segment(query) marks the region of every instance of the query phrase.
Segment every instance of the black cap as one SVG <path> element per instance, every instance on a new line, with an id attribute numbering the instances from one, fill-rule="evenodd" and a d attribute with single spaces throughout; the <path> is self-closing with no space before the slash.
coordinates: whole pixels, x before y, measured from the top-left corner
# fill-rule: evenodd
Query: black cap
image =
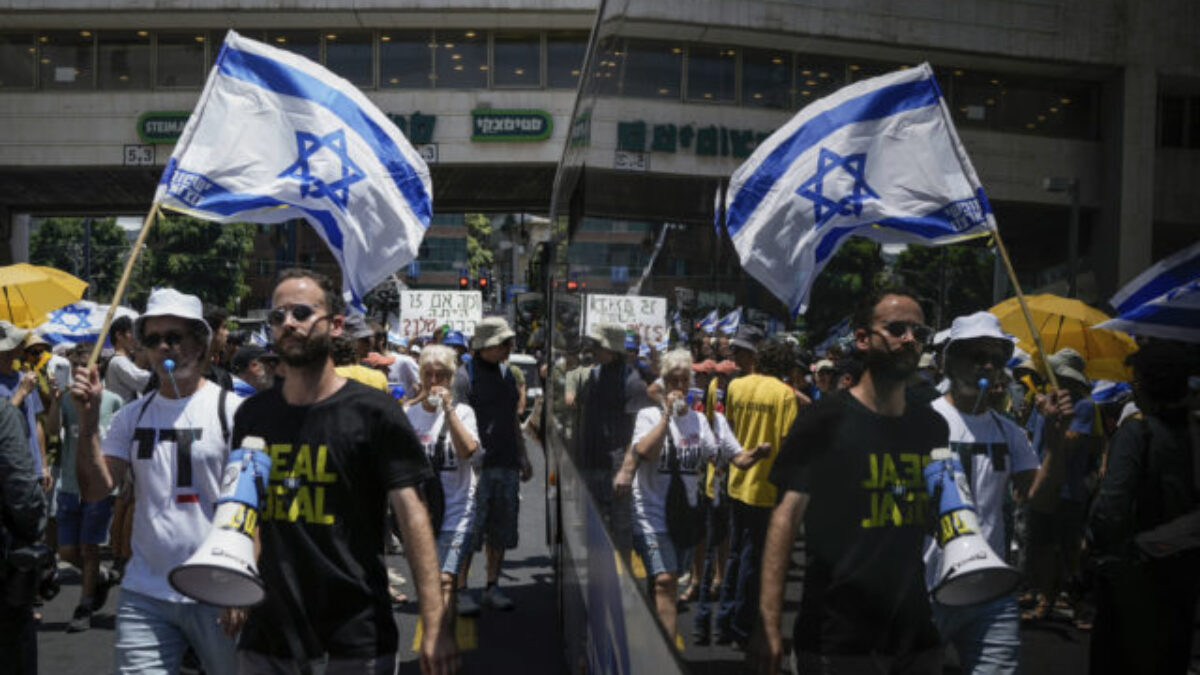
<path id="1" fill-rule="evenodd" d="M 730 342 L 730 346 L 754 352 L 757 352 L 757 345 L 764 339 L 764 335 L 761 329 L 756 326 L 749 324 L 742 324 L 738 329 L 734 337 Z"/>
<path id="2" fill-rule="evenodd" d="M 260 360 L 271 355 L 266 348 L 258 345 L 250 344 L 239 347 L 230 361 L 230 367 L 232 372 L 236 374 L 245 370 L 249 365 L 251 361 Z"/>

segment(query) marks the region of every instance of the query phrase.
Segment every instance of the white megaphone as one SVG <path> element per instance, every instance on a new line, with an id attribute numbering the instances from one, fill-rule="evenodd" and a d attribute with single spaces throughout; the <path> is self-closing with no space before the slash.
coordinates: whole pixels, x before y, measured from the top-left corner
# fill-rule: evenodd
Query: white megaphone
<path id="1" fill-rule="evenodd" d="M 254 548 L 254 537 L 257 529 L 260 495 L 265 494 L 271 463 L 262 438 L 248 437 L 242 441 L 242 447 L 231 452 L 224 470 L 212 528 L 203 543 L 189 559 L 169 572 L 169 582 L 176 591 L 202 603 L 222 607 L 250 607 L 264 600 L 265 590 L 257 570 Z"/>
<path id="2" fill-rule="evenodd" d="M 996 556 L 980 532 L 977 515 L 970 489 L 959 459 L 947 447 L 932 450 L 930 463 L 924 469 L 927 492 L 938 507 L 937 541 L 942 550 L 941 561 L 936 584 L 932 591 L 933 598 L 939 603 L 949 606 L 962 606 L 982 603 L 1002 596 L 1014 590 L 1019 582 L 1019 573 Z"/>

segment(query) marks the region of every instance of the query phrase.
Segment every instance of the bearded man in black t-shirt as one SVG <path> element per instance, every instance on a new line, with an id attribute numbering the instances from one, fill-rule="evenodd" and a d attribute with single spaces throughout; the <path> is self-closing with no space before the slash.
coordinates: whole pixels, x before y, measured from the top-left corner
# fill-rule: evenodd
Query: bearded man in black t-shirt
<path id="1" fill-rule="evenodd" d="M 272 461 L 266 498 L 261 506 L 259 570 L 267 590 L 267 601 L 251 609 L 247 618 L 230 609 L 224 618 L 231 634 L 245 620 L 238 651 L 239 673 L 295 672 L 314 660 L 328 658 L 328 672 L 392 673 L 396 667 L 399 637 L 392 613 L 384 556 L 387 505 L 392 505 L 417 589 L 424 630 L 419 657 L 424 673 L 446 673 L 458 669 L 457 649 L 441 596 L 438 563 L 429 516 L 414 486 L 432 474 L 402 408 L 387 394 L 337 375 L 331 356 L 331 339 L 342 332 L 341 298 L 327 278 L 307 270 L 285 271 L 274 291 L 270 316 L 274 348 L 287 368 L 283 384 L 248 398 L 234 417 L 234 448 L 247 436 L 263 437 Z"/>
<path id="2" fill-rule="evenodd" d="M 930 333 L 919 305 L 909 293 L 883 290 L 854 314 L 854 336 L 857 349 L 865 355 L 865 370 L 855 386 L 825 397 L 799 414 L 772 468 L 770 479 L 782 495 L 773 511 L 766 540 L 760 598 L 764 635 L 754 652 L 766 672 L 778 672 L 783 653 L 780 621 L 786 573 L 795 532 L 802 521 L 806 528 L 806 570 L 800 611 L 794 630 L 794 644 L 801 673 L 940 673 L 941 651 L 924 585 L 922 547 L 929 515 L 922 471 L 932 449 L 946 445 L 949 432 L 944 419 L 930 408 L 906 403 L 904 382 L 914 373 L 925 341 Z"/>

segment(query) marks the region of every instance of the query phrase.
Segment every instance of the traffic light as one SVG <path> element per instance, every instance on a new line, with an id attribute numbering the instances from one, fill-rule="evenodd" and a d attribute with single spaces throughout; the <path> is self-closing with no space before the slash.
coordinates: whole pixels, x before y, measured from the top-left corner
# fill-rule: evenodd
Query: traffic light
<path id="1" fill-rule="evenodd" d="M 483 299 L 488 300 L 491 298 L 491 290 L 490 279 L 486 276 L 481 275 L 477 281 L 477 286 Z"/>
<path id="2" fill-rule="evenodd" d="M 574 279 L 567 280 L 566 288 L 568 292 L 573 293 L 579 291 L 579 282 Z"/>
<path id="3" fill-rule="evenodd" d="M 459 290 L 469 290 L 470 282 L 468 277 L 464 275 L 459 277 Z"/>

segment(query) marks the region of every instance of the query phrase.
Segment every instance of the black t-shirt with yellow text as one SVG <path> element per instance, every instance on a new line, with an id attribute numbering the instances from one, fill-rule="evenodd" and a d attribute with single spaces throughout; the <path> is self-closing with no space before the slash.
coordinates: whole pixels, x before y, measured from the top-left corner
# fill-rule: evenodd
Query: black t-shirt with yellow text
<path id="1" fill-rule="evenodd" d="M 902 417 L 887 417 L 871 411 L 846 391 L 822 398 L 798 415 L 769 476 L 780 492 L 790 490 L 810 495 L 805 517 L 807 567 L 800 612 L 793 634 L 797 650 L 825 654 L 906 654 L 936 646 L 940 640 L 931 621 L 924 580 L 923 541 L 930 515 L 923 474 L 931 450 L 946 445 L 950 434 L 943 418 L 927 406 L 908 404 Z"/>
<path id="2" fill-rule="evenodd" d="M 414 485 L 431 474 L 421 446 L 402 409 L 388 394 L 350 380 L 330 397 L 311 406 L 287 405 L 279 386 L 250 397 L 235 414 L 233 441 L 236 448 L 246 436 L 262 436 L 272 461 L 268 492 L 261 507 L 261 551 L 258 568 L 267 589 L 267 601 L 251 610 L 238 647 L 279 657 L 294 658 L 289 641 L 282 631 L 290 626 L 311 658 L 327 653 L 334 657 L 367 657 L 395 652 L 398 648 L 398 633 L 393 620 L 384 557 L 387 494 L 391 489 Z"/>

